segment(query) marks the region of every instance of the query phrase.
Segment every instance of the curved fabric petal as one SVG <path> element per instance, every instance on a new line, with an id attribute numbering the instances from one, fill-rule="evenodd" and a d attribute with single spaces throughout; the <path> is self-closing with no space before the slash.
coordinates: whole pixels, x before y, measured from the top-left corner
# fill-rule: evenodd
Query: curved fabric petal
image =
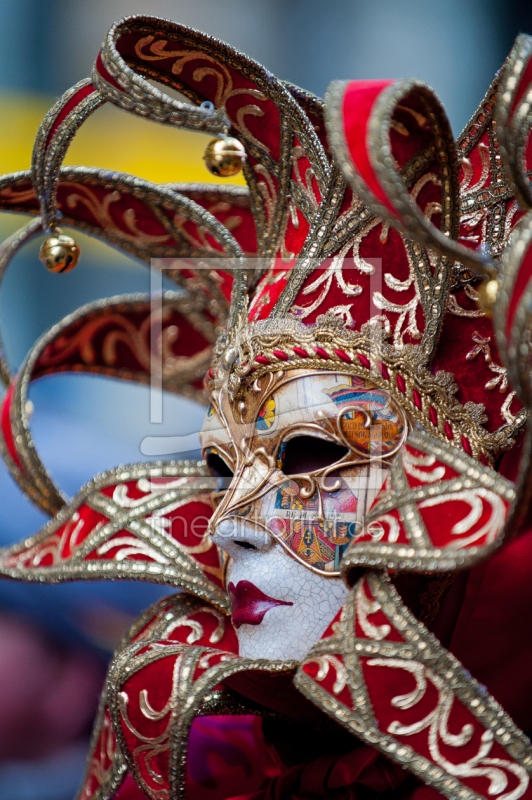
<path id="1" fill-rule="evenodd" d="M 236 638 L 228 619 L 213 607 L 189 595 L 181 594 L 162 599 L 142 613 L 132 626 L 121 644 L 121 650 L 131 644 L 157 637 L 162 638 L 167 637 L 175 642 L 198 641 L 207 644 L 218 643 L 231 652 L 236 649 Z M 117 740 L 111 718 L 106 689 L 101 696 L 99 713 L 94 726 L 83 784 L 77 800 L 110 800 L 127 775 L 127 765 Z"/>
<path id="2" fill-rule="evenodd" d="M 116 739 L 112 725 L 105 690 L 100 700 L 99 710 L 93 728 L 90 747 L 82 784 L 75 800 L 111 800 L 126 777 L 127 767 L 125 760 Z"/>
<path id="3" fill-rule="evenodd" d="M 358 737 L 450 799 L 489 797 L 511 800 L 531 797 L 532 754 L 530 740 L 514 724 L 495 700 L 406 608 L 386 576 L 370 572 L 359 580 L 341 614 L 305 659 L 295 678 L 297 688 L 324 711 Z"/>
<path id="4" fill-rule="evenodd" d="M 98 580 L 137 579 L 174 586 L 206 599 L 227 613 L 229 609 L 229 601 L 222 587 L 222 573 L 218 551 L 208 534 L 208 521 L 212 512 L 211 493 L 218 485 L 216 480 L 208 477 L 201 461 L 142 464 L 120 467 L 94 478 L 35 535 L 18 544 L 0 550 L 0 576 L 20 580 L 47 583 L 58 583 L 76 580 Z"/>
<path id="5" fill-rule="evenodd" d="M 148 622 L 148 611 L 144 618 L 144 625 L 137 625 L 137 634 L 130 638 L 131 643 L 116 654 L 109 671 L 107 689 L 113 726 L 130 771 L 137 783 L 149 797 L 158 797 L 162 793 L 179 799 L 185 795 L 185 759 L 191 724 L 195 717 L 210 714 L 260 714 L 265 709 L 219 686 L 226 677 L 248 670 L 275 673 L 294 671 L 297 663 L 246 659 L 237 657 L 237 639 L 229 618 L 221 616 L 214 608 L 193 598 L 180 595 L 162 601 L 152 609 L 152 619 Z"/>
<path id="6" fill-rule="evenodd" d="M 328 171 L 327 158 L 314 132 L 288 88 L 260 65 L 222 42 L 181 25 L 152 17 L 136 16 L 119 21 L 109 31 L 96 64 L 94 74 L 102 75 L 102 65 L 107 72 L 120 72 L 118 91 L 135 83 L 144 94 L 138 99 L 145 104 L 146 114 L 156 118 L 160 113 L 163 117 L 173 109 L 165 99 L 158 109 L 159 97 L 151 105 L 153 88 L 145 89 L 146 83 L 140 76 L 145 76 L 183 92 L 197 102 L 211 101 L 217 109 L 222 109 L 231 125 L 231 133 L 242 139 L 250 156 L 266 157 L 273 164 L 281 160 L 283 118 L 290 114 L 290 122 L 314 169 L 321 173 L 317 178 L 320 184 Z"/>
<path id="7" fill-rule="evenodd" d="M 334 82 L 329 88 L 326 99 L 326 113 L 331 146 L 347 180 L 372 209 L 392 225 L 424 245 L 463 263 L 477 272 L 486 273 L 489 263 L 485 255 L 458 243 L 459 223 L 459 190 L 457 157 L 450 126 L 443 107 L 431 89 L 420 81 L 403 80 L 399 81 L 368 81 Z M 405 177 L 410 171 L 418 177 L 430 174 L 435 176 L 430 194 L 419 189 L 416 195 L 408 190 Z M 427 205 L 436 202 L 439 208 L 438 215 L 427 215 Z"/>
<path id="8" fill-rule="evenodd" d="M 350 583 L 357 577 L 360 566 L 419 572 L 443 572 L 470 567 L 489 556 L 516 532 L 508 529 L 506 523 L 516 496 L 515 487 L 496 472 L 465 453 L 458 455 L 455 448 L 424 433 L 413 431 L 392 465 L 387 480 L 366 518 L 363 530 L 350 544 L 342 561 L 342 573 Z"/>
<path id="9" fill-rule="evenodd" d="M 46 333 L 32 348 L 18 374 L 11 382 L 2 403 L 0 445 L 8 467 L 21 487 L 35 503 L 48 513 L 55 513 L 63 504 L 65 499 L 41 461 L 33 443 L 27 411 L 27 394 L 30 383 L 43 376 L 67 372 L 99 374 L 124 380 L 147 383 L 155 376 L 163 387 L 206 404 L 208 398 L 203 388 L 203 378 L 210 364 L 215 333 L 214 321 L 205 307 L 205 298 L 167 292 L 155 306 L 147 295 L 124 296 L 91 303 L 65 318 Z"/>
<path id="10" fill-rule="evenodd" d="M 502 162 L 516 197 L 523 208 L 530 208 L 532 204 L 532 193 L 526 165 L 526 154 L 530 144 L 530 132 L 532 124 L 532 98 L 530 92 L 532 88 L 532 37 L 521 33 L 517 38 L 501 72 L 500 90 L 497 103 L 496 120 Z"/>
<path id="11" fill-rule="evenodd" d="M 161 38 L 161 27 L 172 25 L 161 19 L 146 17 L 130 17 L 115 23 L 108 33 L 95 63 L 92 78 L 104 98 L 123 109 L 140 116 L 154 119 L 158 122 L 182 128 L 214 134 L 220 133 L 226 128 L 223 109 L 215 111 L 182 102 L 165 94 L 145 81 L 131 65 L 132 60 L 142 46 L 151 44 L 156 38 Z M 135 37 L 131 42 L 131 33 L 138 30 L 145 34 L 149 30 L 150 35 L 143 37 L 140 45 Z M 161 56 L 155 46 L 155 56 L 148 56 L 146 61 L 160 60 Z"/>

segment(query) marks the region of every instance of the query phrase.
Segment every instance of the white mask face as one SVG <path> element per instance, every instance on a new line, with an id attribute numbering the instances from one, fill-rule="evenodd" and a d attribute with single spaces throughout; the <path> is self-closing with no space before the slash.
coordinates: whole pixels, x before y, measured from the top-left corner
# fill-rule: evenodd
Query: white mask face
<path id="1" fill-rule="evenodd" d="M 388 394 L 363 379 L 347 374 L 287 372 L 270 391 L 253 399 L 243 421 L 237 422 L 238 413 L 220 392 L 209 412 L 202 434 L 203 453 L 213 472 L 219 475 L 226 489 L 211 522 L 213 540 L 229 557 L 226 579 L 242 656 L 280 660 L 301 659 L 322 634 L 342 606 L 348 591 L 339 576 L 339 562 L 347 544 L 359 534 L 366 514 L 385 480 L 388 460 L 399 448 L 406 434 L 405 418 Z"/>

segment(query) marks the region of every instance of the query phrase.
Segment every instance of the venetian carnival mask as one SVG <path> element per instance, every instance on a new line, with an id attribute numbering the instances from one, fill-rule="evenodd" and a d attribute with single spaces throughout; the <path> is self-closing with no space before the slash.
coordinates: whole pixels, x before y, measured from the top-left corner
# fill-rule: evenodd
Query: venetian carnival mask
<path id="1" fill-rule="evenodd" d="M 489 580 L 483 564 L 518 534 L 532 497 L 532 434 L 520 438 L 532 415 L 529 342 L 532 338 L 532 216 L 530 122 L 532 39 L 523 35 L 457 143 L 439 100 L 429 87 L 416 80 L 334 82 L 324 101 L 284 81 L 224 43 L 175 23 L 136 15 L 116 22 L 102 45 L 91 76 L 67 91 L 45 118 L 37 135 L 31 169 L 1 178 L 0 209 L 33 217 L 0 248 L 0 279 L 22 244 L 46 231 L 41 260 L 56 274 L 73 267 L 79 248 L 57 225 L 82 230 L 154 266 L 162 266 L 180 289 L 154 298 L 133 293 L 91 303 L 66 316 L 37 341 L 16 375 L 0 351 L 0 376 L 6 385 L 0 424 L 0 450 L 20 489 L 51 519 L 37 534 L 0 551 L 0 577 L 51 584 L 71 580 L 146 580 L 179 590 L 142 614 L 119 647 L 110 666 L 81 797 L 116 798 L 131 777 L 151 799 L 185 796 L 185 758 L 193 719 L 207 715 L 242 715 L 292 710 L 276 691 L 278 675 L 289 677 L 295 691 L 345 730 L 447 798 L 529 798 L 532 772 L 531 744 L 501 707 L 508 685 L 525 685 L 522 695 L 506 693 L 518 725 L 522 725 L 529 646 L 520 629 L 506 636 L 503 605 L 522 626 L 530 576 L 511 600 L 524 549 L 509 551 L 510 581 Z M 73 499 L 66 498 L 37 452 L 30 428 L 28 388 L 33 381 L 67 372 L 97 374 L 160 387 L 210 405 L 201 438 L 204 461 L 174 459 L 118 466 L 85 485 Z M 241 166 L 247 185 L 157 184 L 119 172 L 61 165 L 68 146 L 85 119 L 104 104 L 171 126 L 219 137 L 206 148 L 205 161 L 218 176 Z M 484 595 L 492 612 L 469 613 L 457 638 L 449 632 L 465 585 L 453 573 L 482 566 L 463 603 Z M 497 646 L 474 671 L 446 647 L 488 632 Z M 424 589 L 409 608 L 388 577 L 391 571 L 408 581 L 410 573 L 421 575 Z M 248 707 L 249 672 L 265 674 L 261 696 Z M 356 764 L 350 756 L 326 772 L 335 779 Z M 155 84 L 177 91 L 187 102 L 161 92 Z M 331 795 L 311 780 L 311 794 Z M 520 462 L 515 484 L 505 477 Z"/>
<path id="2" fill-rule="evenodd" d="M 348 591 L 339 577 L 340 560 L 348 544 L 360 533 L 368 510 L 384 482 L 390 458 L 399 450 L 408 430 L 404 414 L 388 394 L 365 379 L 341 373 L 292 370 L 255 386 L 244 402 L 247 411 L 241 415 L 241 405 L 232 404 L 222 388 L 215 394 L 202 431 L 203 452 L 212 473 L 220 477 L 219 503 L 210 525 L 215 543 L 230 557 L 225 576 L 232 605 L 233 624 L 237 628 L 241 653 L 248 656 L 274 658 L 300 658 L 323 632 L 344 601 Z"/>

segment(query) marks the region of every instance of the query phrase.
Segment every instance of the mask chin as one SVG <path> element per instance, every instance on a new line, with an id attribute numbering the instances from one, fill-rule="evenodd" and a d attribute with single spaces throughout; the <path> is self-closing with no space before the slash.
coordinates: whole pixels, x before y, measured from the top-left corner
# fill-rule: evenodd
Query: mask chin
<path id="1" fill-rule="evenodd" d="M 288 556 L 276 543 L 265 552 L 242 549 L 233 557 L 228 570 L 227 585 L 234 590 L 230 593 L 234 617 L 240 621 L 236 630 L 239 643 L 239 653 L 244 657 L 286 661 L 301 660 L 313 645 L 323 634 L 346 600 L 349 590 L 339 578 L 332 579 L 314 574 Z M 240 623 L 247 616 L 248 622 Z"/>

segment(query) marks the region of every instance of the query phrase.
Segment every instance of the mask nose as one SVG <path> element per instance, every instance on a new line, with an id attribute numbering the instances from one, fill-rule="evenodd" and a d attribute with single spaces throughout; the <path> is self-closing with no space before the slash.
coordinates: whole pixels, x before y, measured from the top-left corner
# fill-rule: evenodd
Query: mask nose
<path id="1" fill-rule="evenodd" d="M 214 543 L 234 559 L 253 552 L 264 553 L 270 550 L 275 545 L 272 537 L 264 530 L 254 525 L 251 521 L 241 518 L 229 516 L 216 525 L 212 538 Z"/>

